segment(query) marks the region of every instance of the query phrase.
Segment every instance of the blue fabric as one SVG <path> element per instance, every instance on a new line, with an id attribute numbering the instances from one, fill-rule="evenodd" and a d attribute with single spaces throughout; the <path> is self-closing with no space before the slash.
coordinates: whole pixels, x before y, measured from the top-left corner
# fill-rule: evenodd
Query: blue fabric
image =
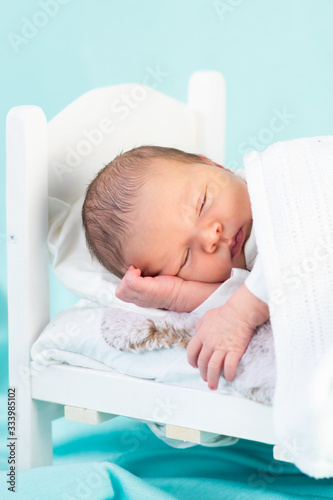
<path id="1" fill-rule="evenodd" d="M 16 494 L 7 491 L 7 454 L 6 446 L 1 447 L 0 498 L 23 500 L 68 500 L 79 499 L 100 500 L 109 499 L 130 500 L 211 499 L 209 498 L 240 500 L 309 498 L 314 499 L 333 499 L 333 479 L 316 480 L 304 475 L 293 465 L 273 460 L 272 446 L 241 440 L 231 447 L 207 448 L 198 446 L 186 449 L 175 449 L 156 438 L 145 424 L 120 417 L 95 427 L 59 419 L 53 423 L 54 465 L 19 472 L 16 478 Z M 6 437 L 6 425 L 1 425 L 2 438 Z"/>

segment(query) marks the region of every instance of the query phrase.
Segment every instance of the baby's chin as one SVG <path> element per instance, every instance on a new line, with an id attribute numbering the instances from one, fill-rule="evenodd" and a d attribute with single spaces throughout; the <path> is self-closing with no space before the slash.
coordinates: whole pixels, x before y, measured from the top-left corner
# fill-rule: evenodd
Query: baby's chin
<path id="1" fill-rule="evenodd" d="M 241 252 L 236 258 L 232 260 L 232 267 L 236 268 L 245 269 L 246 271 L 246 263 L 244 249 L 244 245 L 243 248 Z"/>

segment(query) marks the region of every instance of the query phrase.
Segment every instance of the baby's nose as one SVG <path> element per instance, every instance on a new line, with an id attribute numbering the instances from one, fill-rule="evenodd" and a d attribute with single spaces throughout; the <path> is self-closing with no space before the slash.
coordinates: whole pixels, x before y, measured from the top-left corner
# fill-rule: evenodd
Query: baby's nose
<path id="1" fill-rule="evenodd" d="M 203 240 L 203 244 L 206 252 L 211 253 L 215 252 L 220 242 L 223 241 L 223 233 L 222 229 L 223 229 L 221 224 L 217 222 L 217 223 L 212 224 L 203 235 L 204 236 Z"/>

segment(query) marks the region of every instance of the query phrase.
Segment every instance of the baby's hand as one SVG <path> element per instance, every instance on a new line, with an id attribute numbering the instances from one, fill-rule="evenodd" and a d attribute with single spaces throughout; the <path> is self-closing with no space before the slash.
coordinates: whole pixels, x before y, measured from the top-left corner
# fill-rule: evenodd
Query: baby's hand
<path id="1" fill-rule="evenodd" d="M 126 273 L 116 288 L 116 297 L 126 302 L 131 302 L 141 307 L 149 307 L 166 309 L 170 309 L 177 300 L 183 281 L 180 277 L 172 276 L 141 277 L 141 269 L 130 266 Z"/>
<path id="2" fill-rule="evenodd" d="M 231 381 L 235 378 L 238 364 L 248 345 L 255 329 L 269 318 L 269 311 L 267 305 L 255 296 L 243 284 L 223 306 L 208 311 L 199 322 L 197 326 L 197 332 L 188 345 L 187 351 L 189 364 L 194 367 L 199 367 L 201 377 L 208 383 L 210 389 L 217 389 L 222 368 L 226 380 Z"/>

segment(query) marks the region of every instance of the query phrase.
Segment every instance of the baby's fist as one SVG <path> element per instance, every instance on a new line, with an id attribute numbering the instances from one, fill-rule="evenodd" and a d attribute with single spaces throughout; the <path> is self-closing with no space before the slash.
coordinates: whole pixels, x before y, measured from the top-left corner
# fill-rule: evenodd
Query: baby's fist
<path id="1" fill-rule="evenodd" d="M 116 291 L 116 297 L 126 302 L 131 302 L 141 307 L 148 307 L 169 309 L 170 307 L 178 296 L 183 280 L 177 277 L 173 276 L 142 277 L 140 269 L 130 266 L 120 283 L 118 285 Z"/>
<path id="2" fill-rule="evenodd" d="M 141 270 L 132 266 L 130 266 L 122 279 L 117 286 L 115 293 L 116 297 L 126 302 L 132 302 L 137 304 L 139 297 L 140 292 L 144 289 L 144 279 L 141 275 Z"/>

